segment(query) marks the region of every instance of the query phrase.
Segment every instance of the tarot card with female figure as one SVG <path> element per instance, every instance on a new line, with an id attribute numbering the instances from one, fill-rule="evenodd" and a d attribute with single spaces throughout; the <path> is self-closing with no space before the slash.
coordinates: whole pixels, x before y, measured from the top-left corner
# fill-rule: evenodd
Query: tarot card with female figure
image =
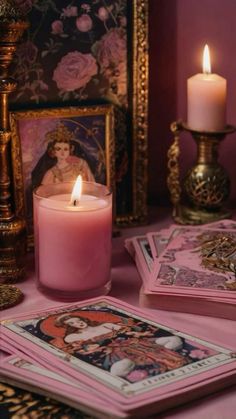
<path id="1" fill-rule="evenodd" d="M 115 299 L 107 297 L 103 297 L 54 309 L 25 316 L 20 319 L 3 321 L 2 333 L 19 344 L 19 347 L 30 353 L 32 358 L 36 357 L 47 363 L 52 370 L 61 371 L 71 377 L 79 379 L 81 383 L 94 389 L 104 397 L 120 403 L 121 411 L 134 411 L 145 407 L 145 412 L 153 413 L 162 409 L 167 400 L 171 400 L 174 406 L 178 402 L 180 394 L 182 403 L 188 386 L 188 396 L 194 397 L 196 387 L 204 395 L 207 388 L 207 384 L 212 383 L 215 389 L 236 379 L 235 367 L 236 363 L 232 356 L 232 348 L 224 348 L 214 344 L 172 329 L 156 322 L 155 317 Z"/>
<path id="2" fill-rule="evenodd" d="M 162 290 L 189 295 L 206 295 L 233 300 L 236 302 L 236 233 L 235 229 L 221 229 L 197 228 L 192 230 L 184 230 L 169 242 L 165 250 L 155 264 L 152 280 L 150 282 L 150 289 L 153 290 L 158 288 L 158 292 Z"/>

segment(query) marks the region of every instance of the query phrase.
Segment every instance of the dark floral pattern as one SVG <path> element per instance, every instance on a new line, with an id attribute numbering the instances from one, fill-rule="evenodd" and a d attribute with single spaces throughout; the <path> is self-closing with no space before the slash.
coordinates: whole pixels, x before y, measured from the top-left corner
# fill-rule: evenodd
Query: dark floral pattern
<path id="1" fill-rule="evenodd" d="M 33 4 L 33 0 L 15 0 L 16 5 L 17 5 L 22 13 L 22 14 L 26 14 L 30 12 L 32 8 Z"/>
<path id="2" fill-rule="evenodd" d="M 77 99 L 81 100 L 100 99 L 109 100 L 123 106 L 127 106 L 127 39 L 126 28 L 127 0 L 106 0 L 69 1 L 55 0 L 16 0 L 20 9 L 30 20 L 30 28 L 23 43 L 17 52 L 17 56 L 12 67 L 12 74 L 19 82 L 17 93 L 12 97 L 12 102 L 19 103 L 40 104 L 44 102 L 53 102 L 73 100 Z"/>

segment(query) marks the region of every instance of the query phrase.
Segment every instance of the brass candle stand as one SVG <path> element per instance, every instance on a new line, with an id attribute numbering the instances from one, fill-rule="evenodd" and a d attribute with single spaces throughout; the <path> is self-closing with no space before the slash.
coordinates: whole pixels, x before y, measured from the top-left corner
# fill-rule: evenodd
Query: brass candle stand
<path id="1" fill-rule="evenodd" d="M 23 277 L 25 264 L 26 242 L 26 229 L 25 220 L 18 218 L 15 213 L 14 196 L 14 186 L 11 159 L 11 134 L 9 121 L 8 102 L 8 96 L 16 89 L 16 82 L 8 76 L 8 69 L 19 41 L 28 24 L 21 15 L 12 0 L 1 0 L 0 5 L 0 282 L 15 282 Z"/>
<path id="2" fill-rule="evenodd" d="M 202 224 L 230 217 L 230 212 L 224 206 L 230 193 L 230 180 L 225 170 L 218 162 L 218 147 L 227 134 L 233 133 L 236 129 L 236 127 L 228 125 L 222 131 L 216 132 L 205 132 L 195 131 L 188 127 L 185 123 L 180 121 L 171 123 L 171 130 L 174 136 L 174 140 L 168 151 L 168 167 L 169 173 L 167 178 L 167 182 L 173 206 L 173 216 L 176 222 L 183 224 Z M 180 150 L 179 145 L 180 134 L 184 131 L 190 132 L 197 144 L 197 159 L 196 163 L 187 173 L 183 180 L 181 188 L 180 182 L 179 157 Z"/>

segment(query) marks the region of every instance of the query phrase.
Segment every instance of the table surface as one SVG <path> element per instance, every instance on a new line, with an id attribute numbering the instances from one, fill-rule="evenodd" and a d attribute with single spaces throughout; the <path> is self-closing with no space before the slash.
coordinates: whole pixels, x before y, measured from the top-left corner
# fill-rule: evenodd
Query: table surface
<path id="1" fill-rule="evenodd" d="M 131 227 L 120 230 L 120 236 L 113 239 L 112 272 L 112 288 L 109 295 L 120 299 L 138 307 L 138 298 L 141 281 L 136 266 L 124 247 L 124 238 L 144 234 L 149 231 L 158 231 L 162 228 L 168 227 L 173 221 L 170 216 L 170 210 L 161 208 L 159 209 L 151 209 L 150 214 L 150 221 L 147 226 Z M 146 311 L 154 313 L 158 322 L 167 324 L 172 327 L 208 340 L 217 341 L 218 344 L 236 346 L 236 322 L 230 320 L 159 310 L 152 310 L 146 309 Z M 164 413 L 157 418 L 180 419 L 234 419 L 236 416 L 236 385 L 217 393 L 215 393 L 201 399 Z M 33 264 L 33 256 L 30 254 L 27 269 L 27 278 L 22 282 L 16 285 L 24 292 L 24 300 L 16 306 L 5 310 L 1 312 L 1 319 L 12 317 L 17 314 L 34 310 L 38 307 L 41 310 L 58 305 L 58 302 L 49 299 L 43 295 L 36 289 L 35 282 L 35 276 Z"/>

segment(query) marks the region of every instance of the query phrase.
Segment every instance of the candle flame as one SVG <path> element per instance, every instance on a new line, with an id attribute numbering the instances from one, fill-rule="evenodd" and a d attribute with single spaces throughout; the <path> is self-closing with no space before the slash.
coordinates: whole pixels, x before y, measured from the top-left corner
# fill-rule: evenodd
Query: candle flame
<path id="1" fill-rule="evenodd" d="M 75 206 L 78 205 L 79 202 L 81 197 L 82 191 L 82 178 L 80 174 L 79 176 L 78 176 L 72 191 L 71 198 L 71 204 Z"/>
<path id="2" fill-rule="evenodd" d="M 203 55 L 203 73 L 208 74 L 210 74 L 211 73 L 211 69 L 210 54 L 208 45 L 206 44 L 204 48 Z"/>

